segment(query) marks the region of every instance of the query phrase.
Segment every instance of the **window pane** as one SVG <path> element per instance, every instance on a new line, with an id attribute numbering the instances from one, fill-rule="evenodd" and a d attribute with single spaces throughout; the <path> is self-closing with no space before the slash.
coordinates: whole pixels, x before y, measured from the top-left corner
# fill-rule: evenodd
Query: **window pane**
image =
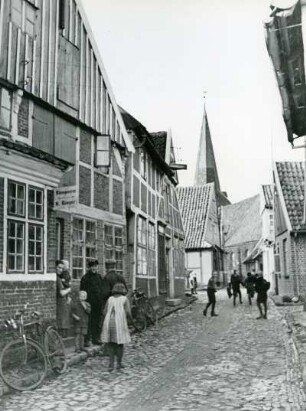
<path id="1" fill-rule="evenodd" d="M 35 239 L 35 227 L 32 225 L 29 226 L 29 231 L 28 236 L 29 234 L 29 239 Z"/>
<path id="2" fill-rule="evenodd" d="M 14 254 L 16 250 L 15 249 L 15 241 L 14 239 L 10 239 L 8 243 L 8 253 L 12 253 Z"/>
<path id="3" fill-rule="evenodd" d="M 21 200 L 24 200 L 25 196 L 25 187 L 18 184 L 17 187 L 17 198 Z"/>
<path id="4" fill-rule="evenodd" d="M 43 216 L 42 211 L 42 206 L 40 205 L 36 205 L 36 218 L 38 219 L 42 219 Z"/>
<path id="5" fill-rule="evenodd" d="M 41 242 L 37 242 L 36 245 L 36 254 L 37 256 L 41 256 L 42 254 L 42 244 Z"/>
<path id="6" fill-rule="evenodd" d="M 29 206 L 29 218 L 35 218 L 35 205 L 32 203 L 30 203 Z"/>
<path id="7" fill-rule="evenodd" d="M 29 255 L 34 255 L 35 253 L 35 242 L 31 241 L 29 243 Z"/>
<path id="8" fill-rule="evenodd" d="M 10 270 L 14 270 L 15 268 L 15 256 L 13 255 L 9 255 L 8 258 L 8 269 Z"/>
<path id="9" fill-rule="evenodd" d="M 22 223 L 16 223 L 17 225 L 17 238 L 22 239 L 24 239 L 24 224 Z"/>
<path id="10" fill-rule="evenodd" d="M 35 190 L 33 189 L 29 189 L 29 201 L 33 203 L 35 202 Z"/>
<path id="11" fill-rule="evenodd" d="M 33 271 L 35 270 L 35 266 L 34 264 L 35 258 L 33 257 L 29 257 L 29 271 Z"/>
<path id="12" fill-rule="evenodd" d="M 42 271 L 42 258 L 36 258 L 36 270 L 38 271 Z"/>
<path id="13" fill-rule="evenodd" d="M 19 271 L 23 271 L 23 256 L 17 256 L 16 261 L 16 270 Z"/>

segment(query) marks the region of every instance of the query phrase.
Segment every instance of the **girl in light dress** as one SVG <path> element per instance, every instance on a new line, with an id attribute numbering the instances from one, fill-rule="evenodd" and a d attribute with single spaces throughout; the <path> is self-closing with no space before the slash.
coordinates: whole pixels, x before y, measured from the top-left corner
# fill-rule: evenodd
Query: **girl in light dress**
<path id="1" fill-rule="evenodd" d="M 112 291 L 112 295 L 107 301 L 104 312 L 105 318 L 103 323 L 103 327 L 101 337 L 102 342 L 107 343 L 107 348 L 110 358 L 109 367 L 109 371 L 113 371 L 115 358 L 117 358 L 117 369 L 124 368 L 122 361 L 124 344 L 129 343 L 131 340 L 127 321 L 127 317 L 131 318 L 130 304 L 126 295 L 126 287 L 121 282 L 114 285 Z"/>

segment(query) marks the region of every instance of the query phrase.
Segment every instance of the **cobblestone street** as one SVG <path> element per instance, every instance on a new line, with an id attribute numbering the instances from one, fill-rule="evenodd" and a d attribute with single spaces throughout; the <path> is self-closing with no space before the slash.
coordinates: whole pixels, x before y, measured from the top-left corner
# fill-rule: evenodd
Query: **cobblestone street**
<path id="1" fill-rule="evenodd" d="M 153 411 L 187 410 L 222 411 L 240 410 L 245 411 L 293 411 L 306 410 L 306 404 L 296 354 L 280 316 L 273 304 L 270 301 L 268 320 L 256 320 L 257 314 L 256 306 L 248 307 L 244 294 L 244 304 L 233 307 L 232 300 L 227 299 L 223 290 L 217 294 L 217 311 L 219 317 L 202 317 L 203 303 L 206 299 L 206 294 L 200 294 L 199 302 L 162 320 L 159 326 L 151 328 L 141 335 L 133 335 L 132 344 L 126 347 L 124 358 L 126 369 L 109 373 L 107 369 L 108 359 L 104 357 L 96 357 L 69 369 L 65 375 L 49 380 L 40 388 L 32 392 L 16 393 L 2 397 L 0 401 L 0 411 L 36 411 L 53 409 L 57 411 L 90 411 L 107 410 L 130 411 L 134 410 Z"/>

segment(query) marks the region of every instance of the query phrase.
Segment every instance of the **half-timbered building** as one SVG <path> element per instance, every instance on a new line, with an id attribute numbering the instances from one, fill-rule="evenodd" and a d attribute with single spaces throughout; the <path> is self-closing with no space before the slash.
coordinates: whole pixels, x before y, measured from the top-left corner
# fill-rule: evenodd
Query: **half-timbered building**
<path id="1" fill-rule="evenodd" d="M 142 288 L 150 297 L 163 296 L 172 298 L 184 294 L 185 285 L 184 234 L 176 191 L 178 180 L 174 155 L 171 132 L 149 133 L 145 127 L 125 110 L 121 109 L 123 119 L 133 141 L 135 151 L 128 159 L 126 165 L 126 178 L 128 247 L 129 265 L 129 270 L 133 278 L 133 286 Z"/>
<path id="2" fill-rule="evenodd" d="M 125 181 L 125 159 L 134 149 L 126 130 L 80 0 L 0 0 L 0 319 L 27 302 L 50 318 L 55 317 L 55 260 L 62 257 L 70 261 L 73 279 L 78 280 L 86 270 L 88 261 L 97 258 L 102 272 L 107 260 L 116 260 L 117 270 L 124 272 L 126 248 Z"/>

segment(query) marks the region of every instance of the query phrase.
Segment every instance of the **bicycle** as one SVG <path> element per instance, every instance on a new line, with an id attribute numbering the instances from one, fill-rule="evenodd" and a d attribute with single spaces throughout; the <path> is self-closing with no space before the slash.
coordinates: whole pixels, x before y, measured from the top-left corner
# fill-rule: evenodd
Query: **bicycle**
<path id="1" fill-rule="evenodd" d="M 47 374 L 48 366 L 57 374 L 61 374 L 65 372 L 67 367 L 67 362 L 63 340 L 54 327 L 50 326 L 43 330 L 39 312 L 34 311 L 31 315 L 32 321 L 26 324 L 24 322 L 24 315 L 27 309 L 28 304 L 26 304 L 23 309 L 16 313 L 15 317 L 5 321 L 5 329 L 19 330 L 19 335 L 18 339 L 7 343 L 4 347 L 0 355 L 0 374 L 5 383 L 10 387 L 16 390 L 21 391 L 31 390 L 41 385 Z M 26 328 L 34 326 L 36 335 L 39 337 L 39 341 L 27 336 Z"/>
<path id="2" fill-rule="evenodd" d="M 153 325 L 157 324 L 158 320 L 163 315 L 159 312 L 161 308 L 155 309 L 149 299 L 142 290 L 139 288 L 133 291 L 131 297 L 131 309 L 133 321 L 134 328 L 138 331 L 145 331 L 148 321 Z"/>

